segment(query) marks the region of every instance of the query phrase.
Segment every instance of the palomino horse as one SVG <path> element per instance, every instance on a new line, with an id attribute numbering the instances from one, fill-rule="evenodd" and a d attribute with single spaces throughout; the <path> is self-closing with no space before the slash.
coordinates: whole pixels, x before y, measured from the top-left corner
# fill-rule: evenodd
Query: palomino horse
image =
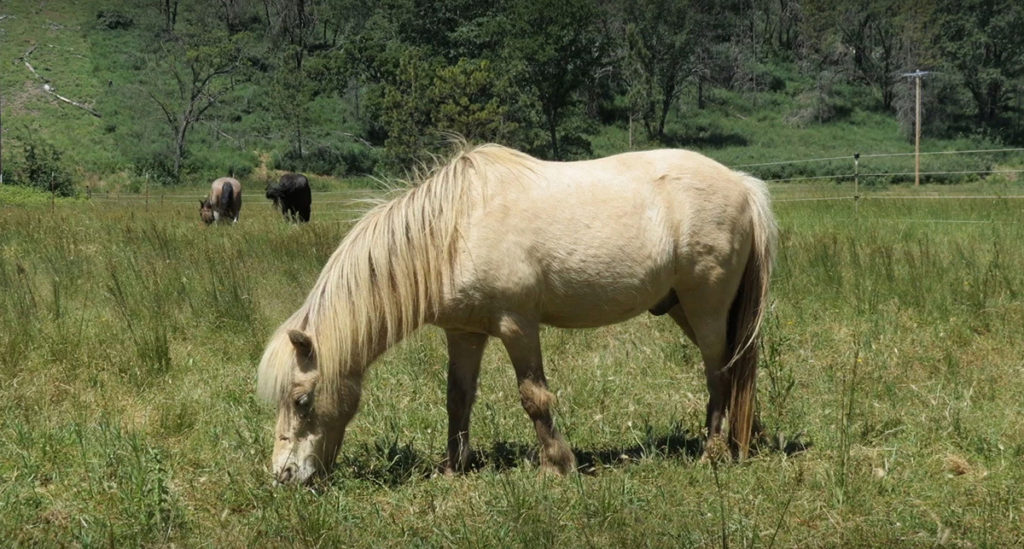
<path id="1" fill-rule="evenodd" d="M 222 177 L 215 180 L 212 184 L 209 196 L 204 200 L 200 200 L 200 213 L 202 221 L 207 224 L 223 220 L 231 220 L 233 224 L 238 221 L 242 200 L 241 185 L 236 179 L 229 177 Z"/>
<path id="2" fill-rule="evenodd" d="M 356 223 L 330 258 L 303 305 L 272 334 L 259 365 L 258 392 L 278 408 L 272 470 L 278 482 L 304 482 L 332 467 L 348 424 L 358 408 L 364 371 L 382 352 L 425 323 L 439 326 L 446 331 L 449 359 L 447 405 L 449 419 L 446 470 L 463 470 L 469 458 L 469 427 L 482 353 L 489 336 L 500 339 L 511 358 L 523 406 L 539 436 L 541 467 L 563 473 L 573 470 L 576 458 L 552 421 L 553 394 L 549 391 L 542 366 L 539 332 L 541 323 L 571 329 L 619 323 L 646 311 L 669 314 L 702 353 L 709 394 L 706 422 L 709 437 L 722 437 L 722 421 L 728 411 L 731 448 L 742 459 L 751 440 L 759 332 L 765 310 L 776 232 L 765 184 L 698 154 L 681 150 L 634 152 L 595 160 L 563 163 L 542 161 L 493 143 L 459 153 L 426 180 L 392 201 L 377 206 Z"/>

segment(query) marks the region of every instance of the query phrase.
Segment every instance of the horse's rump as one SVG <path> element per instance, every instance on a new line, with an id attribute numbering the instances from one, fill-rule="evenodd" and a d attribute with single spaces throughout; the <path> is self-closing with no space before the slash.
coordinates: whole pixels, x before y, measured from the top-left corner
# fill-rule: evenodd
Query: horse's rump
<path id="1" fill-rule="evenodd" d="M 228 212 L 233 209 L 234 197 L 234 187 L 228 182 L 222 183 L 221 191 L 218 203 L 221 212 Z"/>
<path id="2" fill-rule="evenodd" d="M 235 178 L 229 177 L 221 177 L 212 182 L 208 202 L 210 207 L 214 209 L 219 217 L 226 217 L 233 220 L 238 218 L 240 212 L 242 200 L 242 192 L 241 185 Z"/>

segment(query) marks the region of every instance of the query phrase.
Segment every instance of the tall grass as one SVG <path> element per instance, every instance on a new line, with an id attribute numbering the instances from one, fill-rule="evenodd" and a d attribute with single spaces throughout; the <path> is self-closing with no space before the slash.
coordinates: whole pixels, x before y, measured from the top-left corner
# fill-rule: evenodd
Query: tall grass
<path id="1" fill-rule="evenodd" d="M 559 397 L 558 420 L 583 467 L 581 474 L 562 479 L 537 473 L 534 433 L 520 406 L 514 375 L 499 344 L 486 350 L 472 426 L 476 471 L 453 477 L 435 476 L 444 451 L 446 360 L 442 335 L 427 328 L 384 356 L 369 373 L 361 412 L 351 424 L 334 476 L 314 490 L 271 487 L 268 470 L 274 412 L 253 398 L 254 366 L 269 332 L 298 306 L 349 224 L 341 217 L 321 216 L 306 226 L 285 225 L 271 209 L 250 201 L 238 226 L 200 227 L 191 200 L 153 202 L 148 209 L 84 201 L 0 209 L 0 525 L 0 538 L 15 545 L 353 545 L 504 546 L 545 545 L 638 546 L 735 546 L 1020 545 L 1024 447 L 1021 368 L 1024 276 L 1024 210 L 1012 200 L 913 198 L 934 195 L 992 195 L 993 185 L 870 191 L 863 200 L 788 202 L 786 198 L 843 194 L 847 185 L 823 187 L 774 187 L 782 238 L 763 353 L 758 407 L 767 433 L 757 456 L 741 464 L 699 462 L 706 391 L 698 354 L 671 322 L 644 316 L 619 326 L 574 332 L 546 329 L 542 335 L 549 381 Z M 1020 194 L 1003 182 L 1001 194 Z"/>

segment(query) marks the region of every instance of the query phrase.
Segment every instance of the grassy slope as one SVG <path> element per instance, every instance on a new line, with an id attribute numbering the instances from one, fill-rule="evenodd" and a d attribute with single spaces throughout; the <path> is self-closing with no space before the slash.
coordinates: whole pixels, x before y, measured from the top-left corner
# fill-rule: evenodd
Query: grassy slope
<path id="1" fill-rule="evenodd" d="M 34 0 L 11 0 L 0 7 L 0 13 L 9 16 L 0 23 L 1 34 L 0 61 L 5 68 L 0 74 L 0 86 L 3 90 L 5 156 L 18 146 L 18 140 L 27 133 L 39 136 L 55 145 L 62 153 L 81 181 L 87 181 L 92 174 L 106 174 L 116 172 L 124 162 L 113 139 L 104 129 L 106 121 L 60 101 L 43 91 L 43 81 L 35 78 L 19 58 L 35 46 L 28 60 L 39 75 L 47 80 L 59 95 L 91 106 L 107 92 L 106 79 L 94 72 L 88 35 L 93 31 L 97 2 L 41 2 Z"/>
<path id="2" fill-rule="evenodd" d="M 1024 542 L 1016 519 L 1022 511 L 1021 339 L 1024 257 L 1019 246 L 1023 222 L 1017 201 L 895 200 L 909 190 L 879 191 L 859 205 L 859 217 L 849 202 L 799 202 L 799 186 L 776 187 L 782 240 L 759 392 L 764 422 L 787 443 L 800 431 L 810 450 L 792 457 L 773 449 L 746 463 L 721 467 L 717 489 L 712 468 L 695 461 L 705 396 L 697 353 L 665 319 L 642 317 L 619 326 L 583 331 L 547 330 L 543 337 L 550 381 L 560 397 L 559 422 L 591 474 L 561 479 L 538 475 L 533 460 L 534 437 L 518 402 L 512 371 L 498 345 L 488 348 L 472 427 L 483 469 L 456 478 L 429 478 L 444 449 L 444 350 L 439 332 L 427 329 L 376 364 L 334 478 L 316 493 L 271 487 L 267 474 L 273 413 L 253 399 L 254 368 L 266 334 L 298 305 L 347 226 L 345 210 L 358 206 L 325 202 L 308 227 L 285 226 L 267 208 L 249 204 L 238 227 L 198 228 L 191 196 L 173 196 L 122 210 L 99 201 L 46 204 L 3 209 L 0 219 L 0 283 L 0 343 L 0 539 L 21 543 L 228 545 L 507 545 L 683 546 L 719 544 L 723 526 L 731 544 L 815 546 L 949 543 L 1006 546 Z M 925 189 L 922 194 L 1022 194 L 1017 183 Z"/>

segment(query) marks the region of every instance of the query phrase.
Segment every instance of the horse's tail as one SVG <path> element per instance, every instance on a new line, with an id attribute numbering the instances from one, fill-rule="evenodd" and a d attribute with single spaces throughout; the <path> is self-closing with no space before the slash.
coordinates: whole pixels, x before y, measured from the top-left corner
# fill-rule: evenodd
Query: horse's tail
<path id="1" fill-rule="evenodd" d="M 222 215 L 226 215 L 230 213 L 233 217 L 234 211 L 234 189 L 232 184 L 228 180 L 222 184 L 222 192 L 221 192 L 218 205 Z"/>
<path id="2" fill-rule="evenodd" d="M 729 429 L 731 441 L 737 450 L 740 459 L 746 458 L 756 422 L 755 415 L 756 384 L 760 331 L 767 308 L 768 293 L 777 237 L 777 228 L 770 206 L 770 200 L 766 185 L 756 178 L 744 175 L 743 179 L 748 188 L 752 223 L 752 247 L 737 294 L 730 309 L 728 336 L 728 350 L 731 357 L 727 367 L 731 372 L 732 387 L 729 408 Z"/>

